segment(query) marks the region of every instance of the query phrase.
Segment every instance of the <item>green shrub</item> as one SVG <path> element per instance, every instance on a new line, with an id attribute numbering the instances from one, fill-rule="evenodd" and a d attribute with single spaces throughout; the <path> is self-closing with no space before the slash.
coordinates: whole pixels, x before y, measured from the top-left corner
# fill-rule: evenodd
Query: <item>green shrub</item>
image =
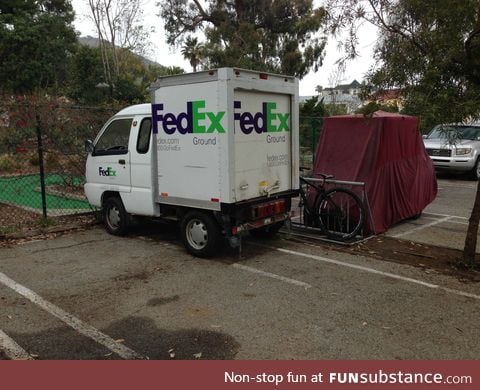
<path id="1" fill-rule="evenodd" d="M 12 173 L 18 168 L 18 164 L 16 160 L 13 155 L 7 154 L 5 154 L 0 156 L 0 174 L 4 173 Z"/>

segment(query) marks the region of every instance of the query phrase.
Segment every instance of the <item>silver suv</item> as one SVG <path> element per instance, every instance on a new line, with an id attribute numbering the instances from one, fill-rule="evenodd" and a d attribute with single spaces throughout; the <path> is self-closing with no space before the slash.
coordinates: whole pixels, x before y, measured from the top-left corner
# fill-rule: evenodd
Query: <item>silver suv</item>
<path id="1" fill-rule="evenodd" d="M 436 170 L 444 170 L 466 172 L 470 172 L 474 178 L 480 179 L 480 122 L 467 125 L 437 125 L 428 135 L 424 136 L 424 142 L 427 153 L 433 161 Z"/>

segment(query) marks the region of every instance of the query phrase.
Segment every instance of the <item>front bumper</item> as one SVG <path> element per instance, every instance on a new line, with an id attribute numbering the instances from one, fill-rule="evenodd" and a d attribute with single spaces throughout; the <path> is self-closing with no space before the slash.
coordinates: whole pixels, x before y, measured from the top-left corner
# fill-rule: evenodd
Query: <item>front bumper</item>
<path id="1" fill-rule="evenodd" d="M 465 156 L 467 157 L 458 156 L 446 157 L 430 156 L 436 169 L 448 170 L 457 171 L 468 171 L 472 170 L 475 166 L 476 161 L 478 156 Z"/>

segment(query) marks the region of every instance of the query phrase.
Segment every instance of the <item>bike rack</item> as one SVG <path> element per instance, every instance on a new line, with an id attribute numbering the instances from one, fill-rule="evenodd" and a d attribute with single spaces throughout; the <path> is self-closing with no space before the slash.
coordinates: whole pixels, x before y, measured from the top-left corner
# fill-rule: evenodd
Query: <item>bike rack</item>
<path id="1" fill-rule="evenodd" d="M 291 217 L 290 222 L 287 226 L 286 230 L 290 235 L 319 240 L 332 243 L 347 245 L 356 244 L 369 238 L 365 236 L 364 227 L 371 222 L 371 211 L 365 187 L 366 186 L 365 182 L 358 182 L 341 180 L 305 177 L 305 179 L 314 183 L 325 183 L 326 188 L 335 187 L 347 188 L 355 192 L 360 198 L 364 205 L 366 216 L 364 225 L 359 235 L 347 241 L 335 240 L 326 237 L 320 229 L 306 225 L 304 219 L 303 206 L 297 208 L 294 206 L 295 202 L 299 203 L 301 199 L 300 197 L 292 199 L 292 211 L 294 215 Z"/>

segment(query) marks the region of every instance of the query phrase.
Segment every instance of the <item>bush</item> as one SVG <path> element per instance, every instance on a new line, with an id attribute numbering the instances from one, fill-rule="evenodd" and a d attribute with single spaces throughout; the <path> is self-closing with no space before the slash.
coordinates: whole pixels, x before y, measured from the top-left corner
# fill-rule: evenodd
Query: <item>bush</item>
<path id="1" fill-rule="evenodd" d="M 9 154 L 5 154 L 5 155 L 0 156 L 0 174 L 11 173 L 12 173 L 18 168 L 18 164 L 16 160 L 13 156 Z"/>

